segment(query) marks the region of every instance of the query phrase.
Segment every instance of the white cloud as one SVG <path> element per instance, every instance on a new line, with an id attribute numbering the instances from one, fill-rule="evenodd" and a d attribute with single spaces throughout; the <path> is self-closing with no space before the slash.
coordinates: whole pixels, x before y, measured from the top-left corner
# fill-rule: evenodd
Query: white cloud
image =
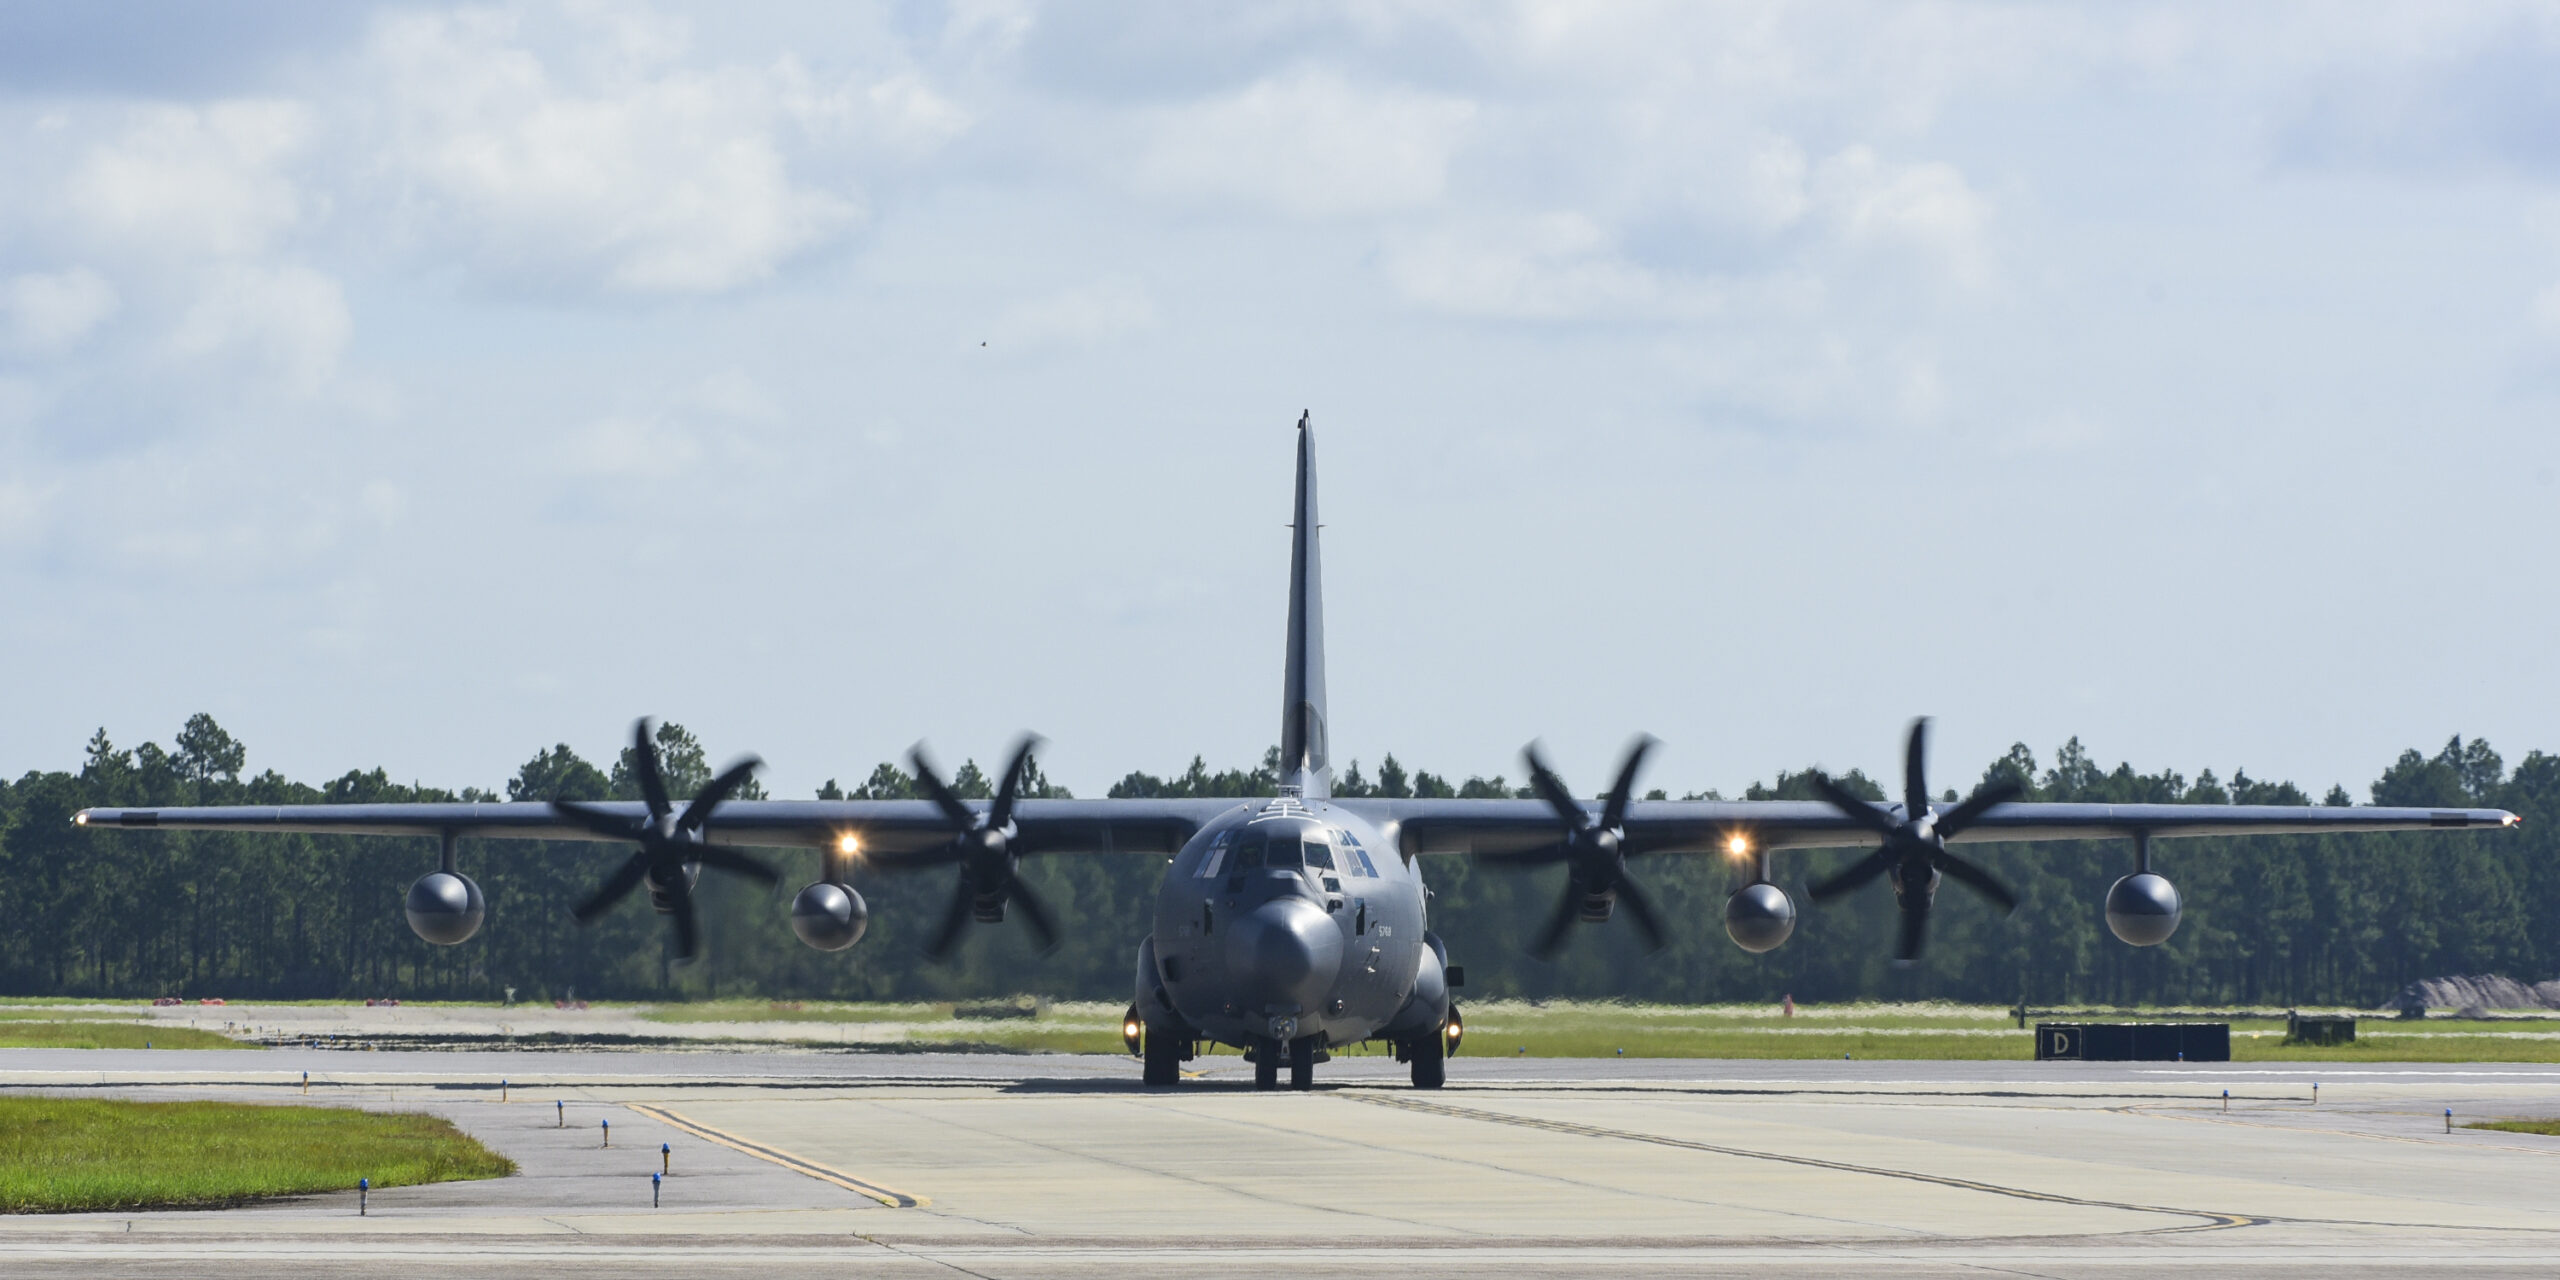
<path id="1" fill-rule="evenodd" d="M 1470 101 L 1400 89 L 1362 89 L 1332 70 L 1307 69 L 1261 80 L 1236 93 L 1187 107 L 1161 111 L 1138 173 L 1143 186 L 1164 192 L 1234 199 L 1304 217 L 1367 214 L 1425 205 L 1439 199 L 1447 183 L 1449 164 L 1476 112 Z"/>
<path id="2" fill-rule="evenodd" d="M 125 252 L 172 258 L 241 257 L 260 253 L 308 218 L 310 204 L 285 169 L 311 137 L 310 110 L 292 102 L 242 101 L 197 107 L 157 105 L 132 108 L 113 137 L 92 147 L 63 181 L 61 212 L 69 217 L 73 237 L 110 243 Z"/>
<path id="3" fill-rule="evenodd" d="M 570 473 L 615 480 L 666 479 L 685 473 L 701 455 L 701 447 L 691 434 L 671 423 L 644 417 L 617 416 L 596 420 L 569 437 L 560 451 L 561 462 Z"/>
<path id="4" fill-rule="evenodd" d="M 1157 313 L 1151 297 L 1141 285 L 1128 280 L 1109 280 L 1012 305 L 1000 317 L 991 339 L 1000 347 L 1009 350 L 1062 346 L 1093 347 L 1153 325 Z"/>
<path id="5" fill-rule="evenodd" d="M 1455 314 L 1517 319 L 1550 320 L 1606 314 L 1618 317 L 1694 313 L 1712 306 L 1712 288 L 1671 286 L 1619 257 L 1606 232 L 1585 215 L 1566 213 L 1448 225 L 1397 239 L 1383 258 L 1388 280 L 1405 299 Z"/>
<path id="6" fill-rule="evenodd" d="M 1945 163 L 1896 164 L 1882 159 L 1870 146 L 1851 146 L 1823 161 L 1810 176 L 1809 191 L 1818 214 L 1832 225 L 1845 242 L 1856 247 L 1890 247 L 1916 251 L 1962 281 L 1977 280 L 1985 267 L 1981 235 L 1990 213 L 1988 203 L 1974 192 L 1959 170 Z"/>
<path id="7" fill-rule="evenodd" d="M 571 85 L 519 38 L 513 19 L 493 13 L 408 16 L 383 23 L 373 45 L 392 131 L 386 159 L 409 196 L 414 233 L 433 243 L 458 245 L 488 270 L 536 284 L 566 282 L 630 293 L 703 293 L 730 289 L 768 277 L 784 262 L 852 225 L 859 210 L 850 197 L 795 181 L 777 135 L 793 76 L 734 68 L 700 71 L 666 64 L 680 38 L 659 26 L 615 43 L 623 55 Z M 599 12 L 593 18 L 611 34 L 638 20 Z"/>
<path id="8" fill-rule="evenodd" d="M 57 272 L 22 274 L 0 284 L 0 342 L 17 351 L 39 356 L 59 355 L 73 347 L 118 311 L 120 300 L 116 291 L 101 275 L 85 268 L 73 268 Z"/>
<path id="9" fill-rule="evenodd" d="M 311 394 L 333 373 L 351 331 L 351 317 L 336 280 L 308 268 L 235 265 L 208 272 L 194 301 L 179 320 L 170 339 L 171 348 L 182 357 L 271 378 L 296 394 Z"/>

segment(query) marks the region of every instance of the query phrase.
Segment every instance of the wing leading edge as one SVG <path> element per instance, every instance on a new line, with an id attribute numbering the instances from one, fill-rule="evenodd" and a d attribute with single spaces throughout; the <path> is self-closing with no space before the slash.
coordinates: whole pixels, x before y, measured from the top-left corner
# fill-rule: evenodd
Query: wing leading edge
<path id="1" fill-rule="evenodd" d="M 542 802 L 107 808 L 83 809 L 73 820 L 82 826 L 105 829 L 221 830 L 316 834 L 582 841 L 597 840 L 590 827 Z M 839 848 L 848 836 L 862 853 L 908 853 L 947 844 L 953 838 L 949 820 L 932 802 L 918 801 L 732 801 L 719 806 L 703 827 L 709 844 L 782 848 Z M 1134 799 L 1130 800 L 1023 800 L 1015 808 L 1018 852 L 1115 852 L 1171 854 L 1203 824 L 1244 802 L 1233 800 Z M 602 802 L 580 807 L 637 821 L 648 815 L 640 802 Z M 986 801 L 971 804 L 983 813 Z"/>
<path id="2" fill-rule="evenodd" d="M 2143 804 L 2129 805 L 2017 802 L 1995 806 L 1951 842 L 1968 843 L 2501 828 L 2519 824 L 2518 816 L 2505 810 L 2306 806 Z M 1866 847 L 1880 843 L 1876 835 L 1825 803 L 1782 801 L 1639 801 L 1629 806 L 1624 823 L 1625 852 L 1753 852 L 1789 848 Z M 1559 819 L 1546 803 L 1532 800 L 1357 800 L 1336 802 L 1397 824 L 1403 849 L 1414 854 L 1495 853 L 1531 848 L 1555 840 Z M 1945 815 L 1954 805 L 1931 805 L 1933 813 Z"/>

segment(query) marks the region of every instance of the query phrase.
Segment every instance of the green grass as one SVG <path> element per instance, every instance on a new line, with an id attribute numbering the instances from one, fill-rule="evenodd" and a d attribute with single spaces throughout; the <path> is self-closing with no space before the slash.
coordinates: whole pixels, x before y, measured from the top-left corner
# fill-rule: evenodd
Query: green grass
<path id="1" fill-rule="evenodd" d="M 2519 1119 L 2470 1123 L 2461 1127 L 2473 1129 L 2511 1132 L 2560 1137 L 2560 1119 Z"/>
<path id="2" fill-rule="evenodd" d="M 2021 1060 L 2033 1057 L 2033 1039 L 2004 1008 L 1940 1003 L 1807 1005 L 1788 1018 L 1770 1005 L 1668 1006 L 1613 1002 L 1464 1001 L 1467 1030 L 1463 1056 L 1602 1057 L 1702 1057 L 1787 1060 L 1841 1059 Z M 1037 1019 L 957 1019 L 950 1004 L 726 1001 L 662 1005 L 646 1016 L 665 1023 L 790 1023 L 864 1025 L 868 1033 L 832 1039 L 816 1029 L 801 1039 L 814 1046 L 858 1043 L 885 1049 L 1120 1053 L 1119 1005 L 1054 1003 Z M 2249 1019 L 2232 1022 L 2234 1059 L 2251 1062 L 2560 1062 L 2560 1022 L 2365 1019 L 2356 1043 L 2332 1047 L 2284 1045 L 2282 1019 Z M 2125 1021 L 2128 1014 L 2041 1013 L 2042 1021 Z M 1382 1046 L 1348 1047 L 1337 1053 L 1388 1052 Z M 2174 1010 L 2130 1016 L 2167 1019 Z"/>
<path id="3" fill-rule="evenodd" d="M 231 1205 L 256 1199 L 354 1188 L 361 1177 L 377 1188 L 508 1175 L 515 1167 L 437 1117 L 313 1107 L 207 1103 L 143 1103 L 39 1097 L 0 1097 L 0 1211 L 22 1213 Z"/>
<path id="4" fill-rule="evenodd" d="M 265 1047 L 196 1028 L 151 1023 L 92 1020 L 39 1020 L 0 1019 L 0 1048 L 154 1049 L 257 1049 Z"/>

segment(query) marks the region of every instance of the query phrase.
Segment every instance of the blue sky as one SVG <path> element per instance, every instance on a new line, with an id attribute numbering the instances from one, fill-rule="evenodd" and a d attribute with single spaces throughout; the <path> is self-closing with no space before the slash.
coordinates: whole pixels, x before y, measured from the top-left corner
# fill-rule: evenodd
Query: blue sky
<path id="1" fill-rule="evenodd" d="M 2102 759 L 2362 786 L 2403 747 L 2480 734 L 2510 752 L 2560 745 L 2552 556 L 2560 441 L 2560 20 L 2540 6 L 1274 4 L 1077 6 L 983 0 L 955 5 L 236 5 L 10 5 L 0 24 L 0 650 L 19 682 L 0 730 L 0 769 L 64 766 L 97 726 L 130 744 L 209 709 L 267 766 L 312 779 L 357 764 L 447 785 L 493 785 L 553 740 L 604 756 L 643 712 L 768 758 L 778 794 L 861 773 L 921 737 L 954 761 L 1039 729 L 1053 777 L 1094 794 L 1125 769 L 1249 761 L 1276 735 L 1291 423 L 1312 409 L 1321 442 L 1336 752 L 1516 777 L 1519 745 L 1543 735 L 1576 785 L 1596 788 L 1628 733 L 1660 734 L 1662 785 L 1725 788 L 1813 762 L 1888 774 L 1907 717 L 1934 714 L 1948 784 L 2008 746 L 2080 735 Z"/>

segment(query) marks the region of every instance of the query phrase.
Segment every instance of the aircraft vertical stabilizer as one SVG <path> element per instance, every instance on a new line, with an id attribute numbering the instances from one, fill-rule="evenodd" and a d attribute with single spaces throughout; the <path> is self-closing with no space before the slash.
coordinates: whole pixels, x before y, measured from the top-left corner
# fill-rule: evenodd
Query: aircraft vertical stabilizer
<path id="1" fill-rule="evenodd" d="M 1281 785 L 1296 785 L 1307 798 L 1329 796 L 1330 771 L 1328 754 L 1318 516 L 1312 432 L 1308 416 L 1302 412 L 1299 431 L 1284 694 L 1284 715 L 1279 772 Z"/>

